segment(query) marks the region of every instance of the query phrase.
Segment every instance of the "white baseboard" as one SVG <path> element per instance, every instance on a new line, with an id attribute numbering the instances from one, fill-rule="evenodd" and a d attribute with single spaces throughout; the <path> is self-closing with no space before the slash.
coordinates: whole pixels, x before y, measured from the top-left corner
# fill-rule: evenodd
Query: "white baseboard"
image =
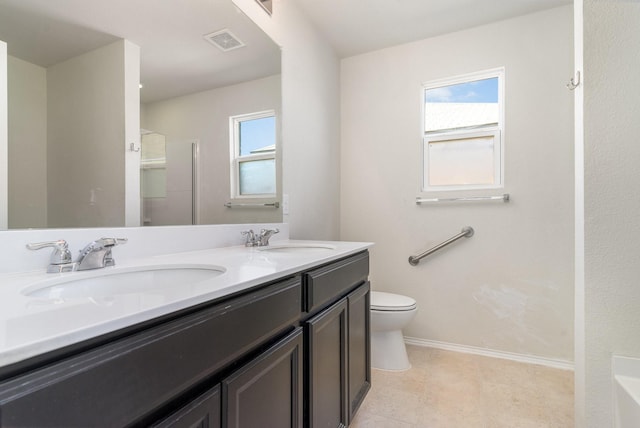
<path id="1" fill-rule="evenodd" d="M 540 357 L 501 351 L 497 351 L 489 349 L 429 340 L 404 336 L 405 343 L 411 345 L 428 347 L 445 350 L 464 353 L 480 355 L 489 357 L 498 358 L 531 364 L 535 364 L 563 370 L 574 370 L 574 363 L 570 361 Z"/>

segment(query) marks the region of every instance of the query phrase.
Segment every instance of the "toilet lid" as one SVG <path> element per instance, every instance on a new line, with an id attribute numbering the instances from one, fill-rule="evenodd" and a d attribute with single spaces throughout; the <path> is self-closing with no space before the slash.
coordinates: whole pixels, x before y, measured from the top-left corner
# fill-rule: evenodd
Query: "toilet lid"
<path id="1" fill-rule="evenodd" d="M 407 296 L 384 292 L 372 291 L 371 294 L 371 309 L 385 311 L 404 311 L 411 310 L 416 308 L 416 302 L 414 299 Z"/>

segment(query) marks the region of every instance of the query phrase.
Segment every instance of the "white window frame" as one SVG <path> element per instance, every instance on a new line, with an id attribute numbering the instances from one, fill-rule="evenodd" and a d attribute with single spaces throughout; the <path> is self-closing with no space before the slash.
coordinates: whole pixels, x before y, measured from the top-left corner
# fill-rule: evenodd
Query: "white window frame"
<path id="1" fill-rule="evenodd" d="M 421 169 L 422 173 L 420 185 L 421 193 L 486 189 L 495 189 L 504 188 L 504 122 L 505 114 L 504 91 L 505 71 L 504 67 L 492 69 L 423 83 L 421 94 L 422 112 L 422 144 Z M 425 96 L 427 90 L 442 87 L 491 78 L 498 77 L 498 124 L 484 125 L 469 128 L 431 131 L 425 131 Z M 470 138 L 494 136 L 494 184 L 435 185 L 429 185 L 429 143 L 450 140 L 462 140 Z"/>
<path id="2" fill-rule="evenodd" d="M 265 153 L 240 156 L 240 126 L 241 122 L 269 117 L 273 117 L 277 120 L 275 110 L 267 110 L 258 112 L 246 114 L 231 116 L 229 120 L 230 132 L 230 146 L 231 164 L 230 168 L 231 172 L 230 176 L 231 192 L 231 198 L 236 199 L 276 198 L 276 194 L 240 194 L 240 163 L 245 162 L 273 159 L 275 166 L 275 171 L 277 171 L 277 161 L 276 157 L 277 145 L 277 136 L 274 135 L 274 144 L 276 144 L 276 149 L 271 153 Z M 274 178 L 277 189 L 277 172 Z"/>

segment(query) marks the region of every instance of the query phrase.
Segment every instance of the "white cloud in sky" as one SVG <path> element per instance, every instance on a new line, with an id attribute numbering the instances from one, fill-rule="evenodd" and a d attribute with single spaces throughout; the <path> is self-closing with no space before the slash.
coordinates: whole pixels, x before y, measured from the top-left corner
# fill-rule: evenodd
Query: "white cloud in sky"
<path id="1" fill-rule="evenodd" d="M 459 90 L 455 91 L 451 89 L 456 87 L 452 86 L 435 88 L 427 90 L 426 98 L 426 102 L 472 102 L 480 96 L 476 91 L 469 90 L 463 93 Z"/>
<path id="2" fill-rule="evenodd" d="M 453 84 L 426 89 L 425 101 L 428 103 L 465 103 L 488 102 L 497 102 L 498 90 L 497 86 L 498 82 L 497 78 L 491 78 Z"/>
<path id="3" fill-rule="evenodd" d="M 465 99 L 473 99 L 478 97 L 478 93 L 474 91 L 470 91 L 464 96 L 460 98 Z"/>
<path id="4" fill-rule="evenodd" d="M 440 87 L 438 88 L 428 89 L 426 95 L 426 102 L 450 102 L 452 97 L 452 93 L 450 87 Z"/>

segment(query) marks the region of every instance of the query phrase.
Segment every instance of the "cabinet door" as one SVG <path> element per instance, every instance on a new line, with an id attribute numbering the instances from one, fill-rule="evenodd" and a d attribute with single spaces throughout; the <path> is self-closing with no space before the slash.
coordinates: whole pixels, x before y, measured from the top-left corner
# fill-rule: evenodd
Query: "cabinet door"
<path id="1" fill-rule="evenodd" d="M 347 300 L 343 299 L 309 320 L 306 325 L 308 338 L 308 368 L 309 378 L 307 387 L 308 401 L 308 422 L 310 428 L 332 428 L 343 427 L 347 425 L 347 385 L 346 381 L 347 371 Z"/>
<path id="2" fill-rule="evenodd" d="M 370 328 L 370 284 L 366 282 L 347 296 L 348 306 L 348 367 L 349 377 L 348 381 L 349 413 L 350 423 L 371 386 Z"/>
<path id="3" fill-rule="evenodd" d="M 302 428 L 303 404 L 303 337 L 301 328 L 297 328 L 293 332 L 271 347 L 257 358 L 222 382 L 222 426 L 232 428 Z"/>
<path id="4" fill-rule="evenodd" d="M 220 408 L 220 386 L 216 387 L 194 400 L 186 406 L 166 419 L 153 426 L 155 428 L 219 428 L 221 415 Z"/>

